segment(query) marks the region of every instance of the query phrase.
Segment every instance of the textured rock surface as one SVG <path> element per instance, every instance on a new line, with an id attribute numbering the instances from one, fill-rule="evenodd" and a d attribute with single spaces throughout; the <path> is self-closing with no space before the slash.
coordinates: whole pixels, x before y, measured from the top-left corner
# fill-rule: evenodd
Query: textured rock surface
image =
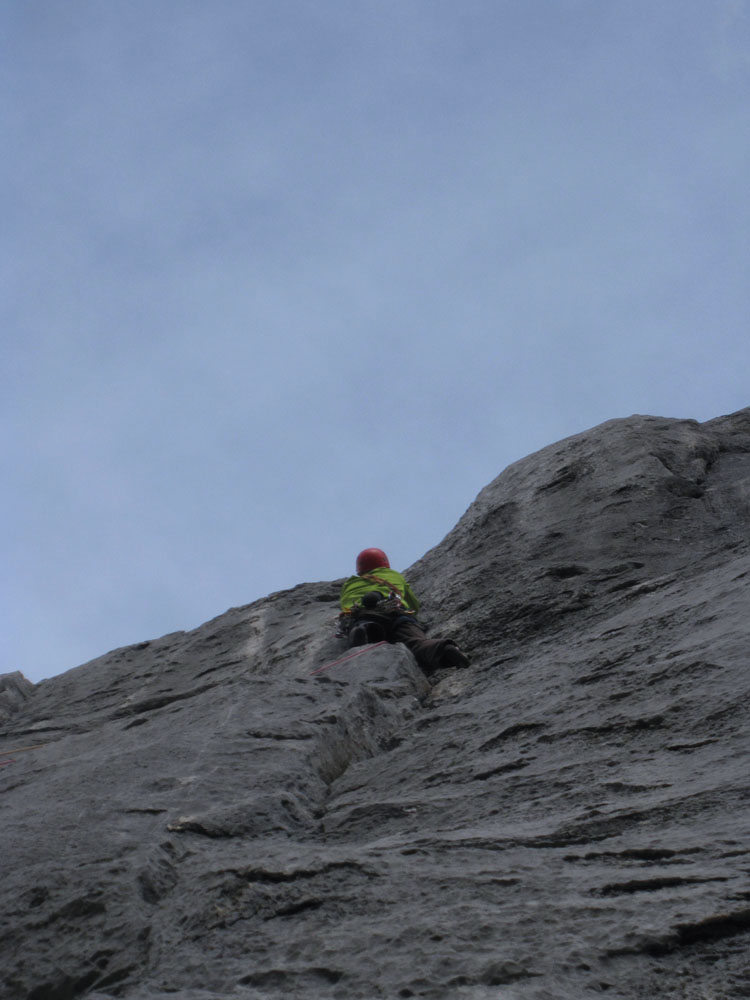
<path id="1" fill-rule="evenodd" d="M 0 997 L 15 1000 L 274 998 L 438 997 L 505 1000 L 607 997 L 730 998 L 750 995 L 750 735 L 748 731 L 748 526 L 750 522 L 750 409 L 703 424 L 646 417 L 615 421 L 556 444 L 510 467 L 483 491 L 453 531 L 408 572 L 437 631 L 456 634 L 473 656 L 472 668 L 426 682 L 403 647 L 379 647 L 313 676 L 312 671 L 344 654 L 333 633 L 338 583 L 307 584 L 229 612 L 200 628 L 120 650 L 34 687 L 12 674 L 0 686 L 3 926 Z"/>

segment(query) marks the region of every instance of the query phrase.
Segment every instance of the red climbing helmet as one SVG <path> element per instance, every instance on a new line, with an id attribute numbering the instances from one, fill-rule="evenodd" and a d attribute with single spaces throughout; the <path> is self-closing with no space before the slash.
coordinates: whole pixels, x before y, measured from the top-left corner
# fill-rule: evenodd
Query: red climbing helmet
<path id="1" fill-rule="evenodd" d="M 368 548 L 359 553 L 356 562 L 356 573 L 360 575 L 381 567 L 390 568 L 390 564 L 387 556 L 384 551 L 378 548 Z"/>

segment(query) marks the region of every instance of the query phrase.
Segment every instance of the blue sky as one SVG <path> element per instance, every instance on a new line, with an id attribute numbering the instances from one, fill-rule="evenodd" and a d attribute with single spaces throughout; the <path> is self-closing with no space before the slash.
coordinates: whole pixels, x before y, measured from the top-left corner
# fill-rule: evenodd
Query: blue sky
<path id="1" fill-rule="evenodd" d="M 348 576 L 359 548 L 380 545 L 402 569 L 440 542 L 481 489 L 512 461 L 610 418 L 645 413 L 705 420 L 746 406 L 750 344 L 750 9 L 746 0 L 100 0 L 19 0 L 0 7 L 3 226 L 1 343 L 4 671 L 19 670 L 36 682 L 120 646 L 196 626 L 227 609 L 303 582 Z"/>

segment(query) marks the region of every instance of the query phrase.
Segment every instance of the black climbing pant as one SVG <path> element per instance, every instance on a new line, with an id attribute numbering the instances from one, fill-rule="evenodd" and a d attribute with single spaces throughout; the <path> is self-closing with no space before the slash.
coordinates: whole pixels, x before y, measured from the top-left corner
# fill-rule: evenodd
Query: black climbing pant
<path id="1" fill-rule="evenodd" d="M 389 641 L 403 643 L 412 653 L 420 666 L 427 675 L 444 666 L 450 666 L 454 664 L 451 651 L 456 648 L 453 640 L 440 638 L 428 638 L 419 623 L 410 618 L 400 615 L 390 628 Z"/>
<path id="2" fill-rule="evenodd" d="M 371 642 L 385 639 L 391 643 L 403 643 L 412 653 L 421 669 L 428 675 L 442 667 L 456 665 L 456 644 L 450 639 L 428 638 L 420 624 L 413 618 L 399 612 L 385 613 L 363 610 L 359 615 L 355 614 L 350 631 L 350 638 L 352 645 L 358 645 L 365 641 Z M 362 634 L 363 625 L 367 633 L 366 640 Z"/>

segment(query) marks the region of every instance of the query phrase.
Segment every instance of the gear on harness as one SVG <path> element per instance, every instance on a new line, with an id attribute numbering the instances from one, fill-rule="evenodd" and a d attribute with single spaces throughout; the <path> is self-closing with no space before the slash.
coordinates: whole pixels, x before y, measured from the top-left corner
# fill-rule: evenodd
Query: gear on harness
<path id="1" fill-rule="evenodd" d="M 350 638 L 350 646 L 361 645 L 367 642 L 377 642 L 385 638 L 387 623 L 393 620 L 396 614 L 413 616 L 414 612 L 407 608 L 396 591 L 392 589 L 387 597 L 378 591 L 369 591 L 347 611 L 342 611 L 338 618 L 337 638 Z M 366 579 L 372 579 L 374 575 L 368 574 Z"/>
<path id="2" fill-rule="evenodd" d="M 421 606 L 413 590 L 402 574 L 392 569 L 384 552 L 379 549 L 367 549 L 360 553 L 357 559 L 357 575 L 347 578 L 342 585 L 340 595 L 340 614 L 337 621 L 337 636 L 348 640 L 351 647 L 385 640 L 390 644 L 402 643 L 412 652 L 419 666 L 428 676 L 443 666 L 466 667 L 469 659 L 451 638 L 427 637 L 425 626 L 416 619 Z"/>

